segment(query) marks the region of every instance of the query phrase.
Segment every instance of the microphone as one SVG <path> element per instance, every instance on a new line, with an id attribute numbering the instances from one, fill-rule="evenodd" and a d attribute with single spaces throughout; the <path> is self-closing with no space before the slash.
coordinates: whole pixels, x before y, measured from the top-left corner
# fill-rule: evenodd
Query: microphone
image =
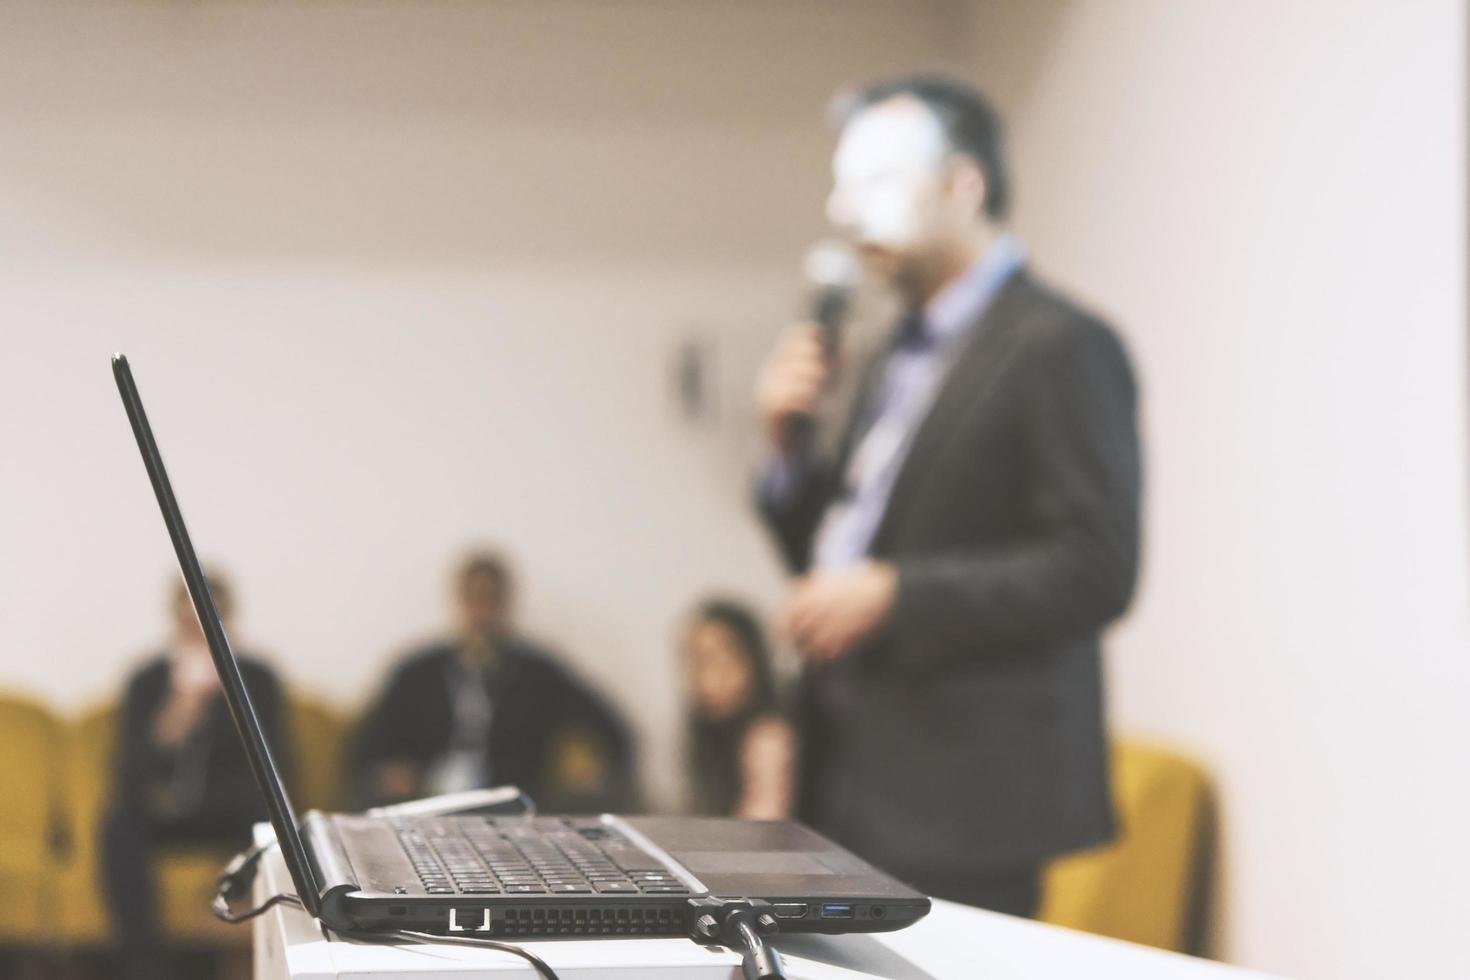
<path id="1" fill-rule="evenodd" d="M 809 249 L 805 257 L 804 266 L 805 275 L 813 290 L 811 313 L 813 321 L 820 327 L 824 348 L 829 358 L 835 357 L 839 346 L 841 332 L 859 276 L 858 262 L 851 249 L 843 242 L 828 239 L 818 242 Z"/>
<path id="2" fill-rule="evenodd" d="M 807 252 L 804 262 L 805 276 L 812 291 L 810 315 L 819 328 L 823 350 L 829 366 L 834 363 L 838 353 L 842 330 L 859 277 L 859 267 L 856 257 L 848 246 L 840 241 L 828 239 L 817 242 Z M 787 418 L 784 425 L 786 446 L 798 458 L 809 455 L 815 440 L 815 419 L 810 415 L 798 415 Z"/>

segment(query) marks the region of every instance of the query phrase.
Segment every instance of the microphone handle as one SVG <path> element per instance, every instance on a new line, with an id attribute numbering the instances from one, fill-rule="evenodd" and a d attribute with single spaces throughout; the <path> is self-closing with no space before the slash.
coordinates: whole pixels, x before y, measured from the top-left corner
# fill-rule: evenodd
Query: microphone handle
<path id="1" fill-rule="evenodd" d="M 845 320 L 850 297 L 850 290 L 840 286 L 827 286 L 819 291 L 813 305 L 813 319 L 819 328 L 823 349 L 830 366 L 835 360 L 839 351 L 842 328 Z M 786 423 L 786 441 L 791 458 L 800 459 L 810 454 L 814 446 L 816 431 L 816 420 L 812 414 L 791 416 Z"/>
<path id="2" fill-rule="evenodd" d="M 850 290 L 840 286 L 829 286 L 822 289 L 817 295 L 813 309 L 813 317 L 820 330 L 825 352 L 829 359 L 835 358 L 839 347 L 842 328 L 846 317 L 850 296 Z"/>
<path id="3" fill-rule="evenodd" d="M 784 422 L 786 451 L 788 459 L 799 460 L 807 458 L 811 455 L 815 444 L 816 428 L 816 420 L 811 414 L 789 416 Z"/>

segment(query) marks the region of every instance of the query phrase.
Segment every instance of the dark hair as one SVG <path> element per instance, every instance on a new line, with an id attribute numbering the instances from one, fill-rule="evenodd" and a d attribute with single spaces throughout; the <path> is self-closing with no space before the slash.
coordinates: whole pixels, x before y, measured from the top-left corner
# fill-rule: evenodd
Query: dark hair
<path id="1" fill-rule="evenodd" d="M 735 637 L 740 651 L 750 671 L 751 687 L 748 703 L 737 714 L 748 717 L 774 710 L 777 703 L 777 689 L 769 648 L 759 620 L 746 606 L 728 599 L 712 599 L 700 604 L 692 618 L 693 623 L 717 623 L 727 628 Z"/>
<path id="2" fill-rule="evenodd" d="M 455 582 L 460 589 L 464 588 L 471 579 L 482 575 L 490 578 L 496 583 L 502 594 L 508 595 L 513 587 L 513 579 L 509 564 L 503 556 L 493 551 L 483 550 L 469 553 L 461 561 L 456 571 Z"/>
<path id="3" fill-rule="evenodd" d="M 979 166 L 985 181 L 984 211 L 988 217 L 999 221 L 1007 215 L 1010 201 L 1009 181 L 1003 148 L 1003 133 L 1000 118 L 983 96 L 970 85 L 942 75 L 922 74 L 880 81 L 840 95 L 833 106 L 839 124 L 846 124 L 859 112 L 891 99 L 903 97 L 912 98 L 924 105 L 940 123 L 951 151 L 971 158 Z"/>
<path id="4" fill-rule="evenodd" d="M 688 716 L 689 744 L 688 762 L 696 812 L 710 815 L 731 815 L 738 805 L 741 791 L 741 748 L 746 732 L 755 720 L 778 711 L 778 699 L 774 673 L 764 633 L 756 616 L 745 606 L 729 600 L 717 599 L 701 603 L 691 618 L 691 626 L 706 623 L 720 624 L 730 631 L 749 668 L 751 681 L 749 697 L 731 718 L 710 719 L 697 712 L 691 704 Z"/>
<path id="5" fill-rule="evenodd" d="M 206 569 L 204 575 L 206 586 L 222 619 L 229 619 L 234 610 L 234 593 L 230 582 L 217 568 Z M 172 594 L 172 600 L 175 606 L 182 604 L 189 605 L 192 610 L 192 599 L 182 578 L 176 581 Z"/>

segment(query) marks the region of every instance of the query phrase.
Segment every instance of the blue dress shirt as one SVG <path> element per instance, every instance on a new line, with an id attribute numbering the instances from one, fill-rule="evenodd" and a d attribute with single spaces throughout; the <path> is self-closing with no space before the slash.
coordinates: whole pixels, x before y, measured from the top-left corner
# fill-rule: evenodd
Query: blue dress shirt
<path id="1" fill-rule="evenodd" d="M 981 317 L 1004 285 L 1025 263 L 1025 248 L 1013 234 L 999 237 L 971 267 L 932 298 L 923 309 L 909 313 L 899 325 L 876 384 L 872 388 L 844 470 L 839 493 L 826 509 L 813 541 L 812 565 L 819 568 L 837 568 L 865 560 L 911 443 L 942 382 L 959 341 Z M 778 465 L 765 482 L 766 492 L 778 500 L 790 486 L 790 474 Z"/>

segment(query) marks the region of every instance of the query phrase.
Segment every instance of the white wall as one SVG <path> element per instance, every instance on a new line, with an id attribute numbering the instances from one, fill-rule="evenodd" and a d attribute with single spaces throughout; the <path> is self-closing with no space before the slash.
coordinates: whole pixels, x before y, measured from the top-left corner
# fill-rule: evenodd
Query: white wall
<path id="1" fill-rule="evenodd" d="M 666 389 L 668 349 L 691 328 L 718 336 L 732 402 L 770 334 L 794 310 L 796 257 L 819 228 L 829 140 L 819 123 L 823 99 L 841 81 L 964 55 L 1006 108 L 1015 137 L 1021 227 L 1043 269 L 1115 318 L 1131 339 L 1146 383 L 1150 486 L 1147 578 L 1137 611 L 1112 642 L 1113 697 L 1119 724 L 1192 745 L 1216 772 L 1224 827 L 1218 949 L 1232 959 L 1299 977 L 1470 976 L 1465 943 L 1467 672 L 1464 377 L 1463 16 L 1457 3 L 1059 1 L 978 4 L 967 36 L 953 4 L 871 0 L 373 2 L 16 0 L 0 7 L 0 681 L 72 709 L 105 695 L 159 634 L 172 560 L 104 366 L 114 348 L 131 353 L 201 551 L 233 570 L 243 596 L 242 634 L 278 657 L 294 681 L 349 705 L 364 696 L 394 652 L 443 621 L 443 571 L 464 543 L 504 541 L 522 560 L 526 621 L 637 712 L 656 793 L 672 796 L 678 691 L 666 667 L 675 619 L 692 597 L 719 586 L 771 601 L 779 578 L 744 506 L 739 416 L 696 430 L 676 421 Z"/>
<path id="2" fill-rule="evenodd" d="M 519 558 L 529 630 L 553 641 L 635 715 L 659 801 L 675 792 L 678 696 L 671 649 L 677 619 L 693 599 L 716 587 L 771 602 L 780 579 L 746 507 L 739 402 L 755 359 L 796 308 L 800 251 L 820 229 L 830 138 L 823 125 L 824 100 L 839 83 L 930 58 L 955 36 L 952 7 L 906 3 L 452 2 L 31 2 L 0 7 L 0 660 L 0 686 L 33 691 L 69 711 L 113 692 L 126 667 L 160 638 L 173 560 L 106 369 L 112 350 L 130 353 L 200 552 L 234 573 L 242 597 L 241 637 L 276 656 L 291 680 L 348 706 L 366 696 L 395 652 L 444 623 L 445 571 L 465 544 L 503 542 Z M 691 429 L 676 418 L 667 384 L 670 350 L 690 330 L 718 337 L 728 403 L 717 425 Z"/>
<path id="3" fill-rule="evenodd" d="M 1147 569 L 1138 607 L 1111 643 L 1112 694 L 1119 728 L 1158 734 L 1197 750 L 1217 779 L 1223 832 L 1216 942 L 1225 958 L 1299 978 L 1470 977 L 1465 883 L 1470 860 L 1470 626 L 1466 617 L 1465 14 L 1458 2 L 1059 0 L 976 9 L 974 75 L 993 90 L 1012 124 L 1021 227 L 1043 269 L 1115 319 L 1130 339 L 1144 380 L 1148 445 Z"/>

